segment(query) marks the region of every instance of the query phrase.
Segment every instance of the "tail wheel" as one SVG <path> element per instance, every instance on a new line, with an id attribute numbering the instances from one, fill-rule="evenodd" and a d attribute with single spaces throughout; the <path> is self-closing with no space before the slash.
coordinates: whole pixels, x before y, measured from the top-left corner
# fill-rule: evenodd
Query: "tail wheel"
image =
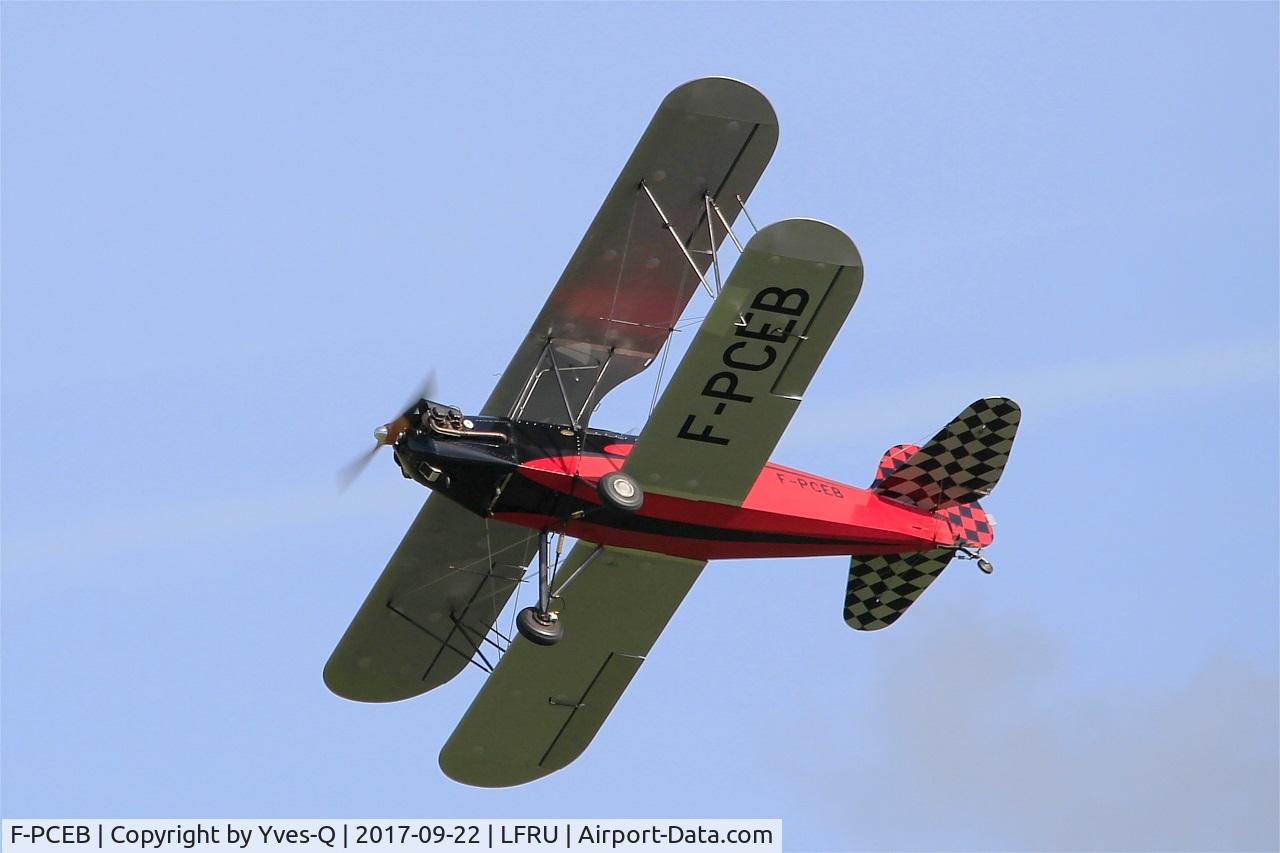
<path id="1" fill-rule="evenodd" d="M 597 483 L 598 494 L 606 506 L 622 512 L 633 513 L 639 510 L 643 504 L 644 496 L 640 485 L 633 477 L 620 471 L 606 473 Z"/>

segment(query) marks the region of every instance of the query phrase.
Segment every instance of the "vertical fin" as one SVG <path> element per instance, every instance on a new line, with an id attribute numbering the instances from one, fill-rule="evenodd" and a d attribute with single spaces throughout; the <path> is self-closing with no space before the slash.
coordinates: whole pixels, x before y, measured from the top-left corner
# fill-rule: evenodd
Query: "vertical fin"
<path id="1" fill-rule="evenodd" d="M 874 491 L 909 458 L 920 449 L 918 445 L 912 444 L 900 444 L 889 448 L 882 457 L 878 465 L 876 476 L 870 487 Z"/>

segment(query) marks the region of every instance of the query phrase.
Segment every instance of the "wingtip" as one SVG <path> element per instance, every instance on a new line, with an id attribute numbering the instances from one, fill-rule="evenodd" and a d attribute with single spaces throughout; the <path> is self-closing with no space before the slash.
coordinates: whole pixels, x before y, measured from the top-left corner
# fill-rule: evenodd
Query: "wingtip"
<path id="1" fill-rule="evenodd" d="M 662 104 L 662 108 L 774 126 L 778 124 L 776 113 L 767 98 L 756 88 L 742 81 L 733 78 L 712 76 L 695 79 L 682 84 L 667 95 Z"/>
<path id="2" fill-rule="evenodd" d="M 446 776 L 457 783 L 479 788 L 493 789 L 514 787 L 532 782 L 551 774 L 561 768 L 549 768 L 536 765 L 521 765 L 485 761 L 482 756 L 461 754 L 461 748 L 455 745 L 450 737 L 438 755 L 438 766 Z"/>
<path id="3" fill-rule="evenodd" d="M 397 678 L 389 674 L 363 668 L 335 650 L 323 669 L 322 678 L 327 689 L 338 697 L 352 701 L 375 704 L 398 702 L 418 696 L 430 690 L 434 685 L 425 684 L 419 679 Z"/>
<path id="4" fill-rule="evenodd" d="M 1011 398 L 997 395 L 980 398 L 970 405 L 973 408 L 994 408 L 1000 406 L 1010 410 L 1008 415 L 1015 420 L 1019 420 L 1022 412 L 1020 404 Z"/>
<path id="5" fill-rule="evenodd" d="M 753 236 L 745 249 L 755 251 L 812 261 L 861 268 L 862 260 L 859 251 L 851 238 L 838 228 L 820 220 L 804 218 L 796 218 L 775 222 L 762 229 Z"/>

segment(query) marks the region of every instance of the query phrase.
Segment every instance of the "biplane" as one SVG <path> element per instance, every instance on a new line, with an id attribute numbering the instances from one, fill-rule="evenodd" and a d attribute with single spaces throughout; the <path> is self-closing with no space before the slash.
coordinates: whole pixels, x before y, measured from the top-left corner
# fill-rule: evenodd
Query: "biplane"
<path id="1" fill-rule="evenodd" d="M 858 631 L 878 630 L 897 621 L 954 557 L 977 559 L 994 538 L 994 521 L 979 505 L 1003 472 L 1019 422 L 1019 406 L 1003 397 L 980 398 L 924 445 L 897 445 L 885 453 L 869 487 L 863 488 L 775 464 L 768 460 L 861 290 L 864 266 L 852 240 L 820 220 L 788 219 L 759 228 L 744 245 L 733 228 L 777 144 L 775 111 L 759 91 L 736 80 L 707 77 L 680 86 L 663 101 L 507 369 L 476 415 L 436 401 L 427 387 L 394 419 L 376 430 L 374 450 L 387 445 L 402 474 L 433 491 L 324 667 L 325 684 L 338 695 L 367 703 L 402 700 L 441 686 L 472 663 L 491 673 L 439 755 L 443 772 L 458 781 L 487 788 L 525 783 L 565 767 L 587 748 L 709 559 L 841 555 L 851 557 L 843 618 Z M 606 393 L 658 360 L 687 306 L 700 289 L 711 295 L 710 308 L 638 437 L 589 427 L 592 414 Z M 510 638 L 494 623 L 535 562 L 537 602 L 518 611 Z M 723 282 L 719 252 L 727 238 L 740 253 Z M 578 540 L 566 556 L 561 550 L 567 537 Z"/>

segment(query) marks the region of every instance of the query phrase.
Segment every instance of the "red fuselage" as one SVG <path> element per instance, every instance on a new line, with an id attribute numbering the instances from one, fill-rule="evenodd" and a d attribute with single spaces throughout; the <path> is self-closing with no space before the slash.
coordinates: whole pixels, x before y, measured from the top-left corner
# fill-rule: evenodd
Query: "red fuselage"
<path id="1" fill-rule="evenodd" d="M 646 492 L 641 509 L 628 513 L 603 506 L 595 487 L 603 474 L 622 469 L 635 437 L 586 429 L 579 434 L 559 426 L 480 417 L 466 419 L 472 426 L 444 436 L 426 424 L 397 446 L 397 458 L 406 475 L 450 496 L 479 515 L 534 529 L 554 531 L 598 544 L 646 550 L 694 559 L 904 553 L 954 545 L 956 540 L 945 513 L 932 513 L 895 502 L 872 491 L 771 463 L 765 465 L 741 507 Z"/>
<path id="2" fill-rule="evenodd" d="M 913 509 L 860 488 L 771 463 L 763 469 L 741 507 L 648 493 L 640 510 L 623 526 L 612 517 L 596 519 L 590 511 L 581 518 L 564 520 L 528 512 L 494 512 L 493 518 L 540 530 L 551 526 L 573 537 L 601 544 L 640 549 L 695 559 L 899 553 L 949 545 L 954 541 L 945 520 L 924 511 Z M 597 503 L 595 484 L 603 474 L 620 469 L 633 444 L 620 442 L 606 446 L 602 455 L 554 456 L 531 459 L 520 464 L 517 475 L 562 494 Z"/>

